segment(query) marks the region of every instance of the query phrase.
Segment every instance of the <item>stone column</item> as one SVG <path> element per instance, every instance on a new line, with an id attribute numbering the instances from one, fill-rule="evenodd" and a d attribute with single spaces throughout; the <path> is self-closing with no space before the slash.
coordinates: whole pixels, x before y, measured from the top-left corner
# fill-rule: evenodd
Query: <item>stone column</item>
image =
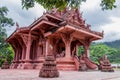
<path id="1" fill-rule="evenodd" d="M 89 46 L 86 45 L 84 48 L 85 48 L 85 53 L 86 57 L 88 57 L 89 59 L 90 55 L 89 50 Z"/>
<path id="2" fill-rule="evenodd" d="M 25 46 L 23 46 L 22 53 L 22 59 L 23 61 L 25 57 L 24 53 L 25 55 Z"/>
<path id="3" fill-rule="evenodd" d="M 27 47 L 26 51 L 26 55 L 25 59 L 28 60 L 30 60 L 30 54 L 31 42 L 32 44 L 31 39 L 31 34 L 29 33 L 28 39 L 26 47 Z"/>
<path id="4" fill-rule="evenodd" d="M 49 55 L 48 54 L 48 40 L 46 40 L 46 52 L 45 56 Z"/>
<path id="5" fill-rule="evenodd" d="M 44 42 L 43 47 L 43 55 L 45 58 L 46 48 L 46 44 L 45 46 L 46 42 Z"/>
<path id="6" fill-rule="evenodd" d="M 56 52 L 57 48 L 56 50 L 57 44 L 55 43 L 53 47 L 53 51 L 54 57 L 56 54 Z"/>
<path id="7" fill-rule="evenodd" d="M 71 46 L 70 48 L 73 37 L 69 34 L 71 33 L 62 33 L 61 35 L 62 39 L 65 44 L 65 57 L 67 58 L 71 58 Z"/>
<path id="8" fill-rule="evenodd" d="M 14 61 L 18 60 L 17 59 L 17 51 L 16 49 L 14 57 Z"/>
<path id="9" fill-rule="evenodd" d="M 39 60 L 42 55 L 40 54 L 42 54 L 42 50 L 41 45 L 38 45 L 37 52 L 37 60 Z"/>
<path id="10" fill-rule="evenodd" d="M 65 49 L 66 47 L 65 51 L 66 55 L 65 56 L 66 58 L 71 57 L 71 54 L 70 43 L 68 40 L 65 44 Z"/>
<path id="11" fill-rule="evenodd" d="M 84 46 L 85 52 L 85 56 L 89 58 L 90 56 L 89 49 L 91 41 L 90 42 L 88 38 L 87 40 L 85 40 Z"/>
<path id="12" fill-rule="evenodd" d="M 26 69 L 32 69 L 33 67 L 31 63 L 29 62 L 31 61 L 30 58 L 30 52 L 32 40 L 31 39 L 31 34 L 29 32 L 27 44 L 26 47 L 26 49 L 25 62 L 22 67 L 23 70 L 23 68 Z"/>
<path id="13" fill-rule="evenodd" d="M 17 61 L 19 61 L 19 50 L 17 50 L 17 56 L 16 54 L 17 58 Z"/>

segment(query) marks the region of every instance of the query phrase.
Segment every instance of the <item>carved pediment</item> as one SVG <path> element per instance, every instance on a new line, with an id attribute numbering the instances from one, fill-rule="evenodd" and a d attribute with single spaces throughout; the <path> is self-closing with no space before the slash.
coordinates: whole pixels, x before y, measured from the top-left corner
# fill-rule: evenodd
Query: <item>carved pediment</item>
<path id="1" fill-rule="evenodd" d="M 85 19 L 84 21 L 82 17 L 82 13 L 80 13 L 78 9 L 73 9 L 71 10 L 68 8 L 67 8 L 62 11 L 57 10 L 59 9 L 53 9 L 49 12 L 46 12 L 52 15 L 56 16 L 62 19 L 68 23 L 71 24 L 76 25 L 82 27 L 86 27 L 85 23 Z"/>
<path id="2" fill-rule="evenodd" d="M 85 20 L 82 19 L 82 15 L 80 14 L 78 9 L 75 9 L 67 11 L 63 16 L 63 19 L 67 21 L 69 23 L 73 23 L 71 24 L 77 25 L 83 27 L 85 26 Z"/>

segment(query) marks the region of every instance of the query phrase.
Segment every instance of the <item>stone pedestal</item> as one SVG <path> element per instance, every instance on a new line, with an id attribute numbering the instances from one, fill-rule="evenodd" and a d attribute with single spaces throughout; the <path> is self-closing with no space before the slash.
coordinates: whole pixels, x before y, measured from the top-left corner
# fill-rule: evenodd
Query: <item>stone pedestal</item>
<path id="1" fill-rule="evenodd" d="M 9 69 L 10 66 L 7 60 L 3 63 L 3 64 L 1 68 L 2 69 Z"/>
<path id="2" fill-rule="evenodd" d="M 57 69 L 55 60 L 53 56 L 51 55 L 47 55 L 44 62 L 39 74 L 39 78 L 40 77 L 50 78 L 59 77 L 59 73 Z"/>

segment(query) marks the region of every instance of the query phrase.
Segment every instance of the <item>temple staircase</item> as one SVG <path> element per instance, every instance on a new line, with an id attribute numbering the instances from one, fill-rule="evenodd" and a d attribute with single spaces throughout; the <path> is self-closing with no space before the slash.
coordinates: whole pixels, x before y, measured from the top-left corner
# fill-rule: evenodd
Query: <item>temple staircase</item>
<path id="1" fill-rule="evenodd" d="M 88 68 L 94 70 L 98 68 L 97 64 L 96 64 L 93 62 L 88 58 L 84 58 L 86 64 Z"/>
<path id="2" fill-rule="evenodd" d="M 80 58 L 77 56 L 75 56 L 74 59 L 76 67 L 77 70 L 80 71 L 93 70 L 99 69 L 98 68 L 97 64 L 96 64 L 90 60 L 90 59 L 86 57 L 82 57 L 82 59 L 80 56 Z"/>
<path id="3" fill-rule="evenodd" d="M 67 58 L 63 59 L 65 58 L 58 58 L 56 59 L 57 65 L 58 70 L 69 71 L 75 71 L 76 70 L 76 66 L 74 61 L 73 58 L 65 59 Z"/>

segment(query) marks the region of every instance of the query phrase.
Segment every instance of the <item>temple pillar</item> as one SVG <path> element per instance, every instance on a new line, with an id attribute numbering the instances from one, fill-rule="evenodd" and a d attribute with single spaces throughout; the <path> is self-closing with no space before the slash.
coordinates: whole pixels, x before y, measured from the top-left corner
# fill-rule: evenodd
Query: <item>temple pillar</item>
<path id="1" fill-rule="evenodd" d="M 46 48 L 46 41 L 44 41 L 43 46 L 43 55 L 45 58 Z"/>
<path id="2" fill-rule="evenodd" d="M 25 55 L 25 47 L 23 45 L 22 54 L 22 59 L 23 61 L 25 57 L 24 53 Z"/>
<path id="3" fill-rule="evenodd" d="M 71 57 L 71 53 L 70 42 L 68 40 L 65 44 L 65 53 L 66 53 L 65 57 L 67 58 Z"/>
<path id="4" fill-rule="evenodd" d="M 56 50 L 57 44 L 55 43 L 53 49 L 53 53 L 55 57 L 56 54 L 56 52 L 57 48 Z"/>
<path id="5" fill-rule="evenodd" d="M 17 61 L 17 54 L 18 50 L 15 51 L 14 60 Z"/>
<path id="6" fill-rule="evenodd" d="M 21 50 L 19 54 L 20 54 L 19 57 L 20 55 L 19 59 L 20 57 L 19 64 L 17 67 L 19 69 L 21 69 L 24 63 L 23 61 L 24 61 L 25 48 L 24 45 L 21 45 L 22 49 L 21 47 L 22 52 Z"/>
<path id="7" fill-rule="evenodd" d="M 31 42 L 32 44 L 31 39 L 31 34 L 29 34 L 27 45 L 26 48 L 27 46 L 26 53 L 26 57 L 25 58 L 26 60 L 30 60 L 30 54 Z"/>
<path id="8" fill-rule="evenodd" d="M 16 61 L 20 60 L 19 59 L 19 50 L 17 50 Z"/>
<path id="9" fill-rule="evenodd" d="M 85 53 L 86 57 L 88 57 L 89 59 L 90 55 L 89 50 L 89 46 L 85 46 Z"/>
<path id="10" fill-rule="evenodd" d="M 31 63 L 29 62 L 31 61 L 30 58 L 30 52 L 32 41 L 31 37 L 31 33 L 29 33 L 28 38 L 27 45 L 26 46 L 26 50 L 25 61 L 23 62 L 25 62 L 22 67 L 22 68 L 27 69 L 32 69 L 33 67 Z"/>
<path id="11" fill-rule="evenodd" d="M 42 55 L 43 52 L 42 45 L 38 45 L 37 52 L 37 60 L 39 60 Z"/>
<path id="12" fill-rule="evenodd" d="M 88 39 L 86 39 L 84 44 L 85 54 L 86 57 L 90 58 L 90 54 L 89 50 L 91 41 Z"/>
<path id="13" fill-rule="evenodd" d="M 62 33 L 61 35 L 62 39 L 65 44 L 65 57 L 67 58 L 71 58 L 71 46 L 70 48 L 73 37 L 69 34 L 71 33 Z"/>

